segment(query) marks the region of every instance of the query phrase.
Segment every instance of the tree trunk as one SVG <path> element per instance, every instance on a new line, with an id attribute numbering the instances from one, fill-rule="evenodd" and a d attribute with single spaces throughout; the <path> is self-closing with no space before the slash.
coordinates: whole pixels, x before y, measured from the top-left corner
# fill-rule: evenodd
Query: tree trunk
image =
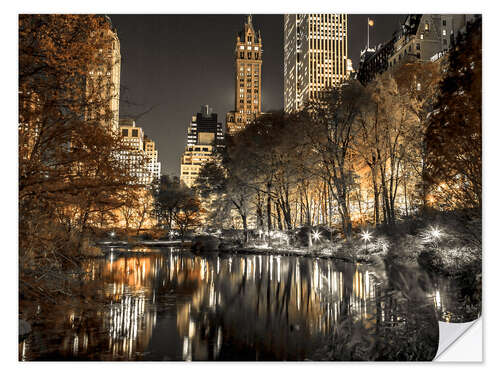
<path id="1" fill-rule="evenodd" d="M 257 217 L 257 226 L 260 230 L 261 229 L 264 227 L 264 222 L 262 206 L 262 201 L 261 194 L 258 190 L 257 195 L 256 215 Z"/>
<path id="2" fill-rule="evenodd" d="M 380 223 L 380 214 L 379 209 L 380 211 L 379 202 L 379 194 L 378 185 L 376 181 L 376 172 L 375 168 L 371 168 L 372 180 L 374 195 L 374 216 L 375 225 L 381 224 Z"/>
<path id="3" fill-rule="evenodd" d="M 278 202 L 276 202 L 275 205 L 277 218 L 278 224 L 278 228 L 279 230 L 283 230 L 282 222 L 281 217 L 280 208 Z"/>
<path id="4" fill-rule="evenodd" d="M 407 182 L 405 177 L 404 182 L 404 191 L 405 207 L 405 211 L 407 218 L 409 215 L 408 208 L 407 191 Z"/>
<path id="5" fill-rule="evenodd" d="M 269 233 L 272 229 L 272 213 L 271 190 L 271 186 L 272 186 L 270 182 L 269 181 L 266 185 L 267 195 L 267 205 L 266 209 L 267 213 L 267 223 L 268 231 Z"/>
<path id="6" fill-rule="evenodd" d="M 244 242 L 245 244 L 248 243 L 248 235 L 247 220 L 247 216 L 243 214 L 241 216 L 243 225 L 244 237 Z"/>
<path id="7" fill-rule="evenodd" d="M 392 224 L 391 215 L 390 205 L 388 193 L 387 184 L 385 176 L 385 172 L 383 168 L 380 169 L 381 176 L 382 196 L 383 200 L 384 212 L 384 218 L 385 224 Z"/>

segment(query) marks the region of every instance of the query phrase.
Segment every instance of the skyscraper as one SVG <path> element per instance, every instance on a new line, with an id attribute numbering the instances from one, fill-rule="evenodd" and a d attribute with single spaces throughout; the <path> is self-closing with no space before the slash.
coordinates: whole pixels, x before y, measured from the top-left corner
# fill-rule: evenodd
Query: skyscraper
<path id="1" fill-rule="evenodd" d="M 235 110 L 227 113 L 226 120 L 227 131 L 232 132 L 240 130 L 261 114 L 261 79 L 262 57 L 262 40 L 260 31 L 256 32 L 252 23 L 252 17 L 248 16 L 244 29 L 237 34 L 235 50 Z"/>
<path id="2" fill-rule="evenodd" d="M 86 117 L 90 119 L 94 118 L 98 118 L 101 124 L 112 131 L 117 134 L 119 130 L 119 110 L 120 88 L 120 77 L 121 63 L 120 42 L 116 31 L 112 29 L 111 21 L 107 16 L 104 28 L 97 32 L 101 35 L 96 35 L 96 40 L 99 44 L 98 56 L 95 57 L 95 61 L 87 73 L 86 90 L 88 100 L 105 104 L 100 107 L 96 113 L 93 108 L 87 111 Z"/>
<path id="3" fill-rule="evenodd" d="M 301 109 L 307 101 L 319 98 L 323 90 L 331 87 L 338 86 L 349 77 L 349 62 L 347 56 L 347 14 L 290 14 L 284 16 L 284 106 L 285 112 L 290 113 Z"/>
<path id="4" fill-rule="evenodd" d="M 180 179 L 188 188 L 192 186 L 197 178 L 202 167 L 206 162 L 212 160 L 215 151 L 217 147 L 222 147 L 224 139 L 221 123 L 217 121 L 217 114 L 212 112 L 212 109 L 207 105 L 201 106 L 201 111 L 192 117 L 191 122 L 187 131 L 187 140 L 185 150 L 181 158 Z"/>

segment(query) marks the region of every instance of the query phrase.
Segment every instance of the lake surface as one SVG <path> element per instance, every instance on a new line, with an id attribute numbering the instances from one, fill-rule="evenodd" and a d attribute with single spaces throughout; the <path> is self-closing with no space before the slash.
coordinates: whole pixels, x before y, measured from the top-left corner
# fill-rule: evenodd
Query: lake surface
<path id="1" fill-rule="evenodd" d="M 84 265 L 88 275 L 81 285 L 81 294 L 72 300 L 72 305 L 37 306 L 34 313 L 43 324 L 34 324 L 32 334 L 18 345 L 20 360 L 326 360 L 432 360 L 438 347 L 438 319 L 449 321 L 467 321 L 477 318 L 477 310 L 470 306 L 469 292 L 450 280 L 430 277 L 418 268 L 354 264 L 332 259 L 290 256 L 246 255 L 195 255 L 185 250 L 173 248 L 141 248 L 131 251 L 115 248 L 104 258 L 90 260 Z"/>

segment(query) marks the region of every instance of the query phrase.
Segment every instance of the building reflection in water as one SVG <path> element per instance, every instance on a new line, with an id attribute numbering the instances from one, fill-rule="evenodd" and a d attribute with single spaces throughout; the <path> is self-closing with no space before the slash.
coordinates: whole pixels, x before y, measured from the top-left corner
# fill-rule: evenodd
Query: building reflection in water
<path id="1" fill-rule="evenodd" d="M 335 267 L 333 262 L 325 260 L 289 257 L 255 255 L 226 258 L 215 256 L 211 258 L 192 257 L 180 263 L 176 257 L 171 257 L 169 271 L 172 280 L 176 280 L 181 290 L 183 281 L 194 283 L 191 299 L 177 306 L 177 331 L 182 340 L 182 359 L 218 359 L 224 338 L 229 338 L 231 347 L 248 348 L 270 358 L 302 358 L 312 343 L 326 339 L 342 315 L 349 315 L 351 319 L 365 320 L 374 318 L 375 282 L 370 281 L 373 276 L 361 266 L 355 266 L 348 276 L 350 281 L 346 290 L 345 279 L 346 269 Z"/>
<path id="2" fill-rule="evenodd" d="M 345 321 L 361 324 L 368 329 L 405 324 L 407 317 L 391 298 L 387 298 L 387 278 L 385 271 L 359 264 L 355 265 L 334 260 L 266 255 L 219 255 L 197 256 L 174 249 L 125 255 L 112 254 L 105 259 L 92 260 L 86 264 L 88 293 L 99 294 L 106 302 L 105 308 L 92 314 L 82 308 L 66 311 L 68 330 L 58 351 L 67 357 L 98 359 L 160 359 L 197 360 L 226 359 L 308 359 L 314 351 L 326 343 Z M 428 298 L 434 301 L 437 309 L 442 308 L 442 297 L 438 290 Z M 27 342 L 19 351 L 23 359 L 30 348 Z M 166 323 L 170 320 L 176 323 L 170 326 Z"/>

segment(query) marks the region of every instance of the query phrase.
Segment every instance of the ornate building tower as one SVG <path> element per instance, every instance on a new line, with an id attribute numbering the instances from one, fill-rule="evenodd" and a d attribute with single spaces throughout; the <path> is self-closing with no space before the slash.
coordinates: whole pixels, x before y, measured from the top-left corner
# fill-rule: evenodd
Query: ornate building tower
<path id="1" fill-rule="evenodd" d="M 236 39 L 235 58 L 235 65 L 236 69 L 235 80 L 235 110 L 227 113 L 226 120 L 227 131 L 231 133 L 240 130 L 261 114 L 261 76 L 262 54 L 262 40 L 260 31 L 256 32 L 252 24 L 252 16 L 248 17 L 243 30 L 239 32 Z"/>

